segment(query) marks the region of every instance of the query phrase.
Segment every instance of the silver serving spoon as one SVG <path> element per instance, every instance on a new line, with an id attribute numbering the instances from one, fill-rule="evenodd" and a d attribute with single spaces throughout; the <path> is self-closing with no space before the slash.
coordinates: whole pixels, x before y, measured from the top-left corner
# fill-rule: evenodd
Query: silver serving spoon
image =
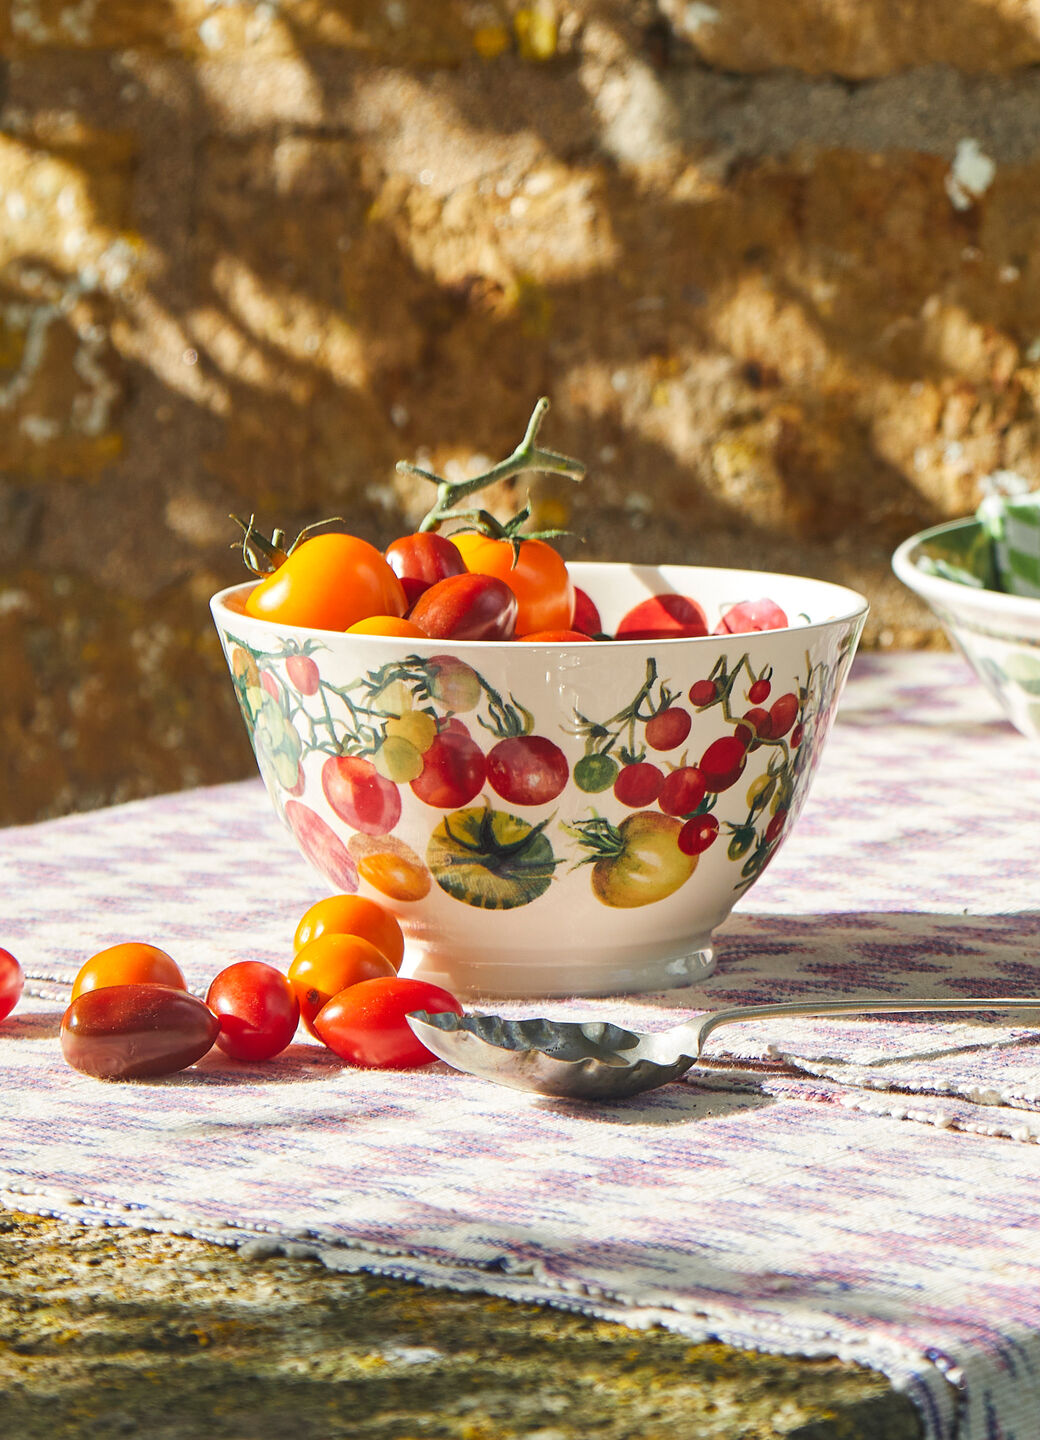
<path id="1" fill-rule="evenodd" d="M 781 1003 L 722 1009 L 656 1033 L 633 1032 L 602 1020 L 579 1023 L 537 1019 L 510 1021 L 496 1015 L 412 1012 L 406 1017 L 413 1031 L 430 1051 L 455 1068 L 502 1085 L 556 1097 L 592 1100 L 624 1098 L 678 1079 L 698 1061 L 708 1035 L 724 1024 L 778 1017 L 905 1013 L 939 1011 L 1040 1011 L 1040 1000 L 999 997 L 973 997 L 953 999 L 885 1000 Z"/>

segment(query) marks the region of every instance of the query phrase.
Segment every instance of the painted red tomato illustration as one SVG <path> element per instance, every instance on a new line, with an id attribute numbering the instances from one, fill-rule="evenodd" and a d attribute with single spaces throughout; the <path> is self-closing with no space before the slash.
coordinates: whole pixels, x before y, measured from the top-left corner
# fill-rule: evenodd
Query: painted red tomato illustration
<path id="1" fill-rule="evenodd" d="M 324 820 L 308 807 L 297 801 L 289 800 L 285 807 L 285 817 L 303 854 L 314 867 L 343 893 L 355 893 L 358 888 L 358 873 L 356 865 L 343 844 Z"/>
<path id="2" fill-rule="evenodd" d="M 647 722 L 645 728 L 646 743 L 655 750 L 664 751 L 675 749 L 685 741 L 689 734 L 692 722 L 689 712 L 679 706 L 669 706 L 651 717 Z"/>
<path id="3" fill-rule="evenodd" d="M 440 732 L 424 755 L 422 772 L 411 784 L 412 791 L 428 805 L 444 809 L 456 809 L 467 805 L 479 793 L 485 782 L 487 773 L 485 757 L 479 746 L 467 735 L 450 730 Z"/>
<path id="4" fill-rule="evenodd" d="M 772 816 L 766 829 L 765 836 L 766 842 L 770 844 L 779 839 L 784 827 L 788 814 L 787 809 L 780 807 Z"/>
<path id="5" fill-rule="evenodd" d="M 768 697 L 771 690 L 771 686 L 770 681 L 766 678 L 762 677 L 754 681 L 749 688 L 748 693 L 748 699 L 755 705 L 761 705 Z"/>
<path id="6" fill-rule="evenodd" d="M 760 706 L 755 706 L 745 712 L 736 731 L 737 738 L 751 751 L 759 748 L 761 741 L 772 737 L 772 721 L 770 712 Z"/>
<path id="7" fill-rule="evenodd" d="M 706 794 L 706 785 L 700 770 L 695 766 L 682 766 L 671 772 L 666 776 L 658 797 L 659 808 L 666 814 L 676 816 L 687 816 L 697 809 Z"/>
<path id="8" fill-rule="evenodd" d="M 678 847 L 684 854 L 697 856 L 707 850 L 716 839 L 719 832 L 719 820 L 711 813 L 691 818 L 683 827 L 678 837 Z"/>
<path id="9" fill-rule="evenodd" d="M 286 662 L 286 672 L 291 682 L 301 694 L 311 696 L 317 693 L 320 682 L 320 676 L 317 664 L 310 656 L 300 654 L 289 656 Z"/>
<path id="10" fill-rule="evenodd" d="M 322 787 L 327 800 L 336 814 L 355 830 L 374 835 L 390 833 L 401 817 L 401 800 L 397 785 L 379 774 L 372 762 L 360 757 L 332 756 L 324 764 L 322 770 Z"/>
<path id="11" fill-rule="evenodd" d="M 535 735 L 505 738 L 494 746 L 487 756 L 487 778 L 492 788 L 506 801 L 519 806 L 530 806 L 548 803 L 561 794 L 569 778 L 568 762 L 561 749 L 547 738 Z"/>
<path id="12" fill-rule="evenodd" d="M 616 633 L 617 639 L 649 639 L 704 636 L 708 634 L 706 614 L 700 604 L 690 597 L 677 594 L 667 594 L 647 599 L 628 611 L 619 623 Z"/>
<path id="13" fill-rule="evenodd" d="M 691 686 L 689 693 L 689 697 L 692 703 L 699 708 L 706 707 L 718 698 L 718 687 L 715 681 L 708 679 L 700 679 Z"/>
<path id="14" fill-rule="evenodd" d="M 641 808 L 654 803 L 658 798 L 664 782 L 664 775 L 658 767 L 646 762 L 637 762 L 623 766 L 618 774 L 613 787 L 614 795 L 621 803 L 634 809 Z"/>
<path id="15" fill-rule="evenodd" d="M 746 750 L 742 739 L 736 735 L 720 737 L 707 747 L 698 765 L 707 791 L 715 793 L 730 788 L 738 780 L 746 765 Z"/>
<path id="16" fill-rule="evenodd" d="M 770 734 L 772 738 L 781 739 L 790 730 L 798 716 L 799 704 L 797 696 L 789 692 L 780 696 L 773 704 L 770 709 Z"/>

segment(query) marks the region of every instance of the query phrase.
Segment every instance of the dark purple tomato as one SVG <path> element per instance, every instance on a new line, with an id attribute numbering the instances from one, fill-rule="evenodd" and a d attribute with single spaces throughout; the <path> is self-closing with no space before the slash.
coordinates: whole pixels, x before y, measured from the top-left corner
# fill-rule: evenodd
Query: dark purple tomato
<path id="1" fill-rule="evenodd" d="M 505 582 L 492 575 L 465 573 L 440 580 L 421 594 L 410 612 L 410 619 L 431 638 L 465 640 L 509 640 L 514 638 L 518 606 L 515 594 Z"/>
<path id="2" fill-rule="evenodd" d="M 569 766 L 565 755 L 555 743 L 545 737 L 530 735 L 504 739 L 496 744 L 487 756 L 487 778 L 492 788 L 506 801 L 519 806 L 530 806 L 548 803 L 560 795 L 569 780 Z"/>
<path id="3" fill-rule="evenodd" d="M 214 1046 L 221 1022 L 202 1001 L 184 991 L 157 984 L 113 985 L 82 993 L 67 1009 L 61 1023 L 60 1038 L 63 1055 L 71 1067 L 101 1080 L 128 1080 L 155 1077 L 175 1073 L 195 1063 Z"/>
<path id="4" fill-rule="evenodd" d="M 456 545 L 446 537 L 434 532 L 418 532 L 395 539 L 385 551 L 385 557 L 402 584 L 409 606 L 413 605 L 420 595 L 440 580 L 466 573 L 465 563 Z"/>

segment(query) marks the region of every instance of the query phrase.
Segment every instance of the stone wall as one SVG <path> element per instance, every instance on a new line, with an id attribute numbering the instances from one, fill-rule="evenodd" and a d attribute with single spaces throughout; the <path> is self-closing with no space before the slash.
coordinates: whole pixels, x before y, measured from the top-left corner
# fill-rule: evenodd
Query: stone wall
<path id="1" fill-rule="evenodd" d="M 868 645 L 941 644 L 931 620 L 888 574 L 889 552 L 910 531 L 973 508 L 984 477 L 1001 468 L 1040 479 L 1040 204 L 1040 4 L 1035 0 L 579 0 L 6 0 L 0 20 L 0 821 L 7 823 L 253 772 L 207 613 L 208 594 L 238 578 L 231 510 L 292 530 L 331 513 L 383 544 L 422 514 L 425 499 L 393 472 L 399 457 L 461 470 L 512 448 L 539 393 L 554 399 L 544 441 L 589 461 L 586 484 L 535 483 L 536 512 L 584 535 L 583 557 L 728 563 L 834 577 L 864 590 L 874 603 Z"/>

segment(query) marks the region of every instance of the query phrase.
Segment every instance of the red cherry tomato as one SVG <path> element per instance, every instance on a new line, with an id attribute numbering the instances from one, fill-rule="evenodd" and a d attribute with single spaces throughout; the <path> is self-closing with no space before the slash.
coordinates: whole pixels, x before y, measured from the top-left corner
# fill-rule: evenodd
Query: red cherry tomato
<path id="1" fill-rule="evenodd" d="M 700 760 L 698 767 L 703 778 L 706 790 L 715 793 L 728 789 L 738 780 L 746 764 L 746 747 L 738 735 L 720 737 L 708 746 Z"/>
<path id="2" fill-rule="evenodd" d="M 758 632 L 778 628 L 786 628 L 789 622 L 785 612 L 770 599 L 762 599 L 757 601 L 745 601 L 731 607 L 725 612 L 714 632 L 716 634 L 732 634 Z"/>
<path id="3" fill-rule="evenodd" d="M 186 992 L 164 985 L 144 983 L 106 986 L 80 994 L 67 1008 L 61 1023 L 60 1042 L 65 1060 L 74 1068 L 99 1079 L 124 1080 L 154 1077 L 177 1072 L 196 1062 L 212 1048 L 220 1028 L 219 1020 L 202 1001 Z"/>
<path id="4" fill-rule="evenodd" d="M 461 1016 L 463 1008 L 450 993 L 428 982 L 395 976 L 364 981 L 335 996 L 318 1014 L 314 1025 L 317 1035 L 330 1050 L 352 1065 L 367 1068 L 418 1068 L 432 1063 L 436 1058 L 412 1032 L 405 1017 L 411 1012 L 423 1010 L 431 1014 L 449 1011 Z"/>
<path id="5" fill-rule="evenodd" d="M 467 567 L 457 547 L 450 539 L 435 532 L 419 532 L 395 539 L 385 552 L 386 559 L 402 583 L 409 607 L 426 590 L 440 580 L 465 573 Z"/>
<path id="6" fill-rule="evenodd" d="M 770 713 L 760 706 L 754 706 L 743 715 L 735 733 L 749 751 L 759 748 L 762 740 L 770 738 L 772 734 L 772 723 Z"/>
<path id="7" fill-rule="evenodd" d="M 371 761 L 361 757 L 333 756 L 326 760 L 322 769 L 322 789 L 333 811 L 355 830 L 368 834 L 387 834 L 394 828 L 401 816 L 401 802 L 399 790 L 393 782 L 380 775 Z M 342 888 L 356 890 L 356 884 Z"/>
<path id="8" fill-rule="evenodd" d="M 617 639 L 656 639 L 705 636 L 709 633 L 704 609 L 690 597 L 670 593 L 647 599 L 628 611 L 619 624 L 616 633 Z"/>
<path id="9" fill-rule="evenodd" d="M 357 866 L 342 842 L 328 824 L 310 808 L 295 800 L 289 800 L 285 807 L 285 818 L 301 850 L 310 863 L 333 885 L 344 891 L 356 890 L 358 883 Z"/>
<path id="10" fill-rule="evenodd" d="M 423 771 L 411 784 L 412 792 L 428 805 L 444 809 L 455 809 L 467 805 L 481 791 L 487 776 L 486 761 L 483 751 L 468 734 L 445 728 L 439 733 L 423 756 Z"/>
<path id="11" fill-rule="evenodd" d="M 394 976 L 397 971 L 390 960 L 370 942 L 361 937 L 330 932 L 317 937 L 302 947 L 290 965 L 288 978 L 299 1003 L 300 1015 L 307 1029 L 315 1035 L 314 1022 L 319 1011 L 334 995 L 358 983 L 372 978 Z"/>
<path id="12" fill-rule="evenodd" d="M 358 537 L 334 532 L 314 536 L 300 543 L 274 573 L 261 580 L 246 599 L 245 610 L 252 617 L 287 624 L 340 631 L 372 614 L 403 615 L 408 607 L 402 584 L 378 549 Z"/>
<path id="13" fill-rule="evenodd" d="M 778 697 L 769 710 L 770 738 L 779 739 L 786 735 L 798 717 L 799 703 L 798 697 L 789 692 Z"/>
<path id="14" fill-rule="evenodd" d="M 20 964 L 13 954 L 7 950 L 0 948 L 0 1020 L 4 1019 L 14 1008 L 22 993 L 24 982 L 24 974 Z"/>
<path id="15" fill-rule="evenodd" d="M 272 966 L 256 961 L 242 961 L 227 967 L 214 978 L 207 993 L 206 1004 L 218 1019 L 220 1028 L 215 1041 L 217 1047 L 232 1058 L 247 1061 L 262 1061 L 277 1055 L 293 1040 L 299 1020 L 300 1009 L 296 994 L 286 976 Z"/>
<path id="16" fill-rule="evenodd" d="M 593 643 L 593 637 L 583 632 L 575 630 L 549 630 L 516 637 L 519 642 L 526 643 Z"/>
<path id="17" fill-rule="evenodd" d="M 748 691 L 748 699 L 755 705 L 760 705 L 769 695 L 771 691 L 771 686 L 770 681 L 766 678 L 762 677 L 751 684 Z"/>
<path id="18" fill-rule="evenodd" d="M 698 808 L 706 793 L 705 780 L 696 766 L 683 766 L 669 773 L 665 778 L 658 796 L 658 807 L 666 814 L 678 817 L 690 815 Z"/>
<path id="19" fill-rule="evenodd" d="M 487 776 L 489 784 L 502 798 L 514 805 L 529 806 L 545 804 L 559 796 L 566 786 L 570 773 L 567 758 L 555 743 L 542 736 L 528 735 L 504 739 L 496 744 L 487 756 Z"/>
<path id="20" fill-rule="evenodd" d="M 516 597 L 508 585 L 492 576 L 466 573 L 439 581 L 421 594 L 412 609 L 410 618 L 429 637 L 439 639 L 509 641 L 516 631 L 517 609 Z"/>
<path id="21" fill-rule="evenodd" d="M 694 682 L 689 691 L 689 698 L 696 707 L 702 708 L 714 702 L 718 697 L 718 687 L 714 681 L 707 679 L 702 679 Z"/>
<path id="22" fill-rule="evenodd" d="M 692 722 L 689 712 L 679 706 L 669 706 L 651 717 L 647 722 L 645 728 L 645 740 L 651 748 L 661 751 L 671 750 L 683 743 L 689 734 Z"/>
<path id="23" fill-rule="evenodd" d="M 717 837 L 719 832 L 719 820 L 711 813 L 691 818 L 683 827 L 678 836 L 678 847 L 685 855 L 698 855 L 707 850 Z"/>
<path id="24" fill-rule="evenodd" d="M 579 587 L 575 587 L 575 599 L 574 618 L 572 624 L 574 629 L 592 638 L 603 633 L 601 618 L 598 609 L 586 592 Z"/>
<path id="25" fill-rule="evenodd" d="M 535 539 L 522 540 L 516 552 L 510 541 L 473 533 L 455 535 L 455 542 L 470 572 L 495 577 L 506 584 L 517 597 L 516 632 L 523 635 L 541 631 L 573 628 L 575 594 L 563 558 L 546 542 Z"/>
<path id="26" fill-rule="evenodd" d="M 380 950 L 394 965 L 395 970 L 399 968 L 404 956 L 404 938 L 399 922 L 390 910 L 371 899 L 356 894 L 330 896 L 318 901 L 307 910 L 298 924 L 294 938 L 294 952 L 298 952 L 306 944 L 324 934 L 333 933 L 360 936 Z"/>
<path id="27" fill-rule="evenodd" d="M 180 968 L 166 952 L 153 945 L 142 942 L 125 942 L 108 948 L 92 956 L 80 969 L 73 984 L 71 1000 L 75 1001 L 79 995 L 103 987 L 144 983 L 157 984 L 180 990 L 186 990 L 186 983 Z"/>
<path id="28" fill-rule="evenodd" d="M 659 768 L 646 761 L 625 765 L 619 772 L 613 786 L 615 797 L 623 804 L 633 809 L 642 808 L 654 803 L 658 798 L 664 782 L 664 776 Z"/>

